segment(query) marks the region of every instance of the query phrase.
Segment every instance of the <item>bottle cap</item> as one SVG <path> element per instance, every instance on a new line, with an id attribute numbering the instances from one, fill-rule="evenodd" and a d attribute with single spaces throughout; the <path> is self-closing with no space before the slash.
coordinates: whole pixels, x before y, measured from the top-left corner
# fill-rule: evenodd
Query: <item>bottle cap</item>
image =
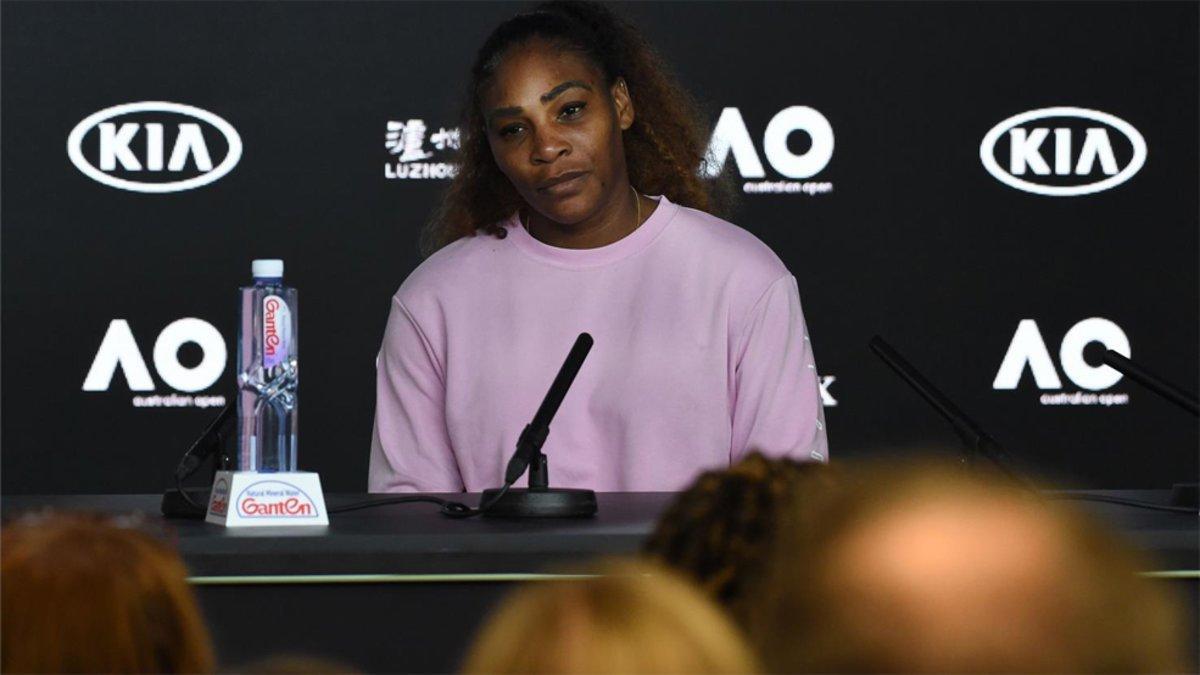
<path id="1" fill-rule="evenodd" d="M 252 275 L 256 278 L 282 278 L 284 269 L 284 264 L 282 260 L 278 259 L 258 259 L 252 261 Z"/>

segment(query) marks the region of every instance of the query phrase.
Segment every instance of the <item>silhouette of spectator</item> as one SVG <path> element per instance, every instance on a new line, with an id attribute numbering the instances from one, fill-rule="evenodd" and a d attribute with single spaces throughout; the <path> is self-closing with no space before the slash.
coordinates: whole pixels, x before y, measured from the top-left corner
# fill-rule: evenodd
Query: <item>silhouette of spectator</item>
<path id="1" fill-rule="evenodd" d="M 1047 502 L 1029 490 L 953 467 L 925 464 L 903 466 L 885 463 L 861 468 L 822 513 L 822 521 L 808 531 L 794 532 L 772 559 L 751 629 L 769 671 L 787 672 L 1174 672 L 1182 666 L 1178 616 L 1160 588 L 1136 574 L 1147 568 L 1128 547 L 1060 502 Z"/>
<path id="2" fill-rule="evenodd" d="M 756 661 L 736 627 L 701 591 L 668 569 L 644 563 L 610 562 L 600 568 L 598 577 L 565 581 L 544 581 L 527 584 L 505 600 L 485 625 L 466 659 L 465 673 L 756 673 Z"/>
<path id="3" fill-rule="evenodd" d="M 0 536 L 0 662 L 5 673 L 205 673 L 213 671 L 214 659 L 209 635 L 187 581 L 184 564 L 172 547 L 138 528 L 136 521 L 80 514 L 53 513 L 24 516 L 6 523 Z"/>
<path id="4" fill-rule="evenodd" d="M 661 516 L 654 532 L 643 546 L 644 553 L 688 576 L 739 620 L 747 611 L 743 601 L 749 589 L 758 582 L 767 559 L 780 531 L 808 528 L 820 504 L 835 486 L 836 469 L 822 463 L 796 461 L 788 458 L 769 458 L 756 451 L 729 469 L 711 470 L 700 475 L 689 488 L 679 494 Z"/>

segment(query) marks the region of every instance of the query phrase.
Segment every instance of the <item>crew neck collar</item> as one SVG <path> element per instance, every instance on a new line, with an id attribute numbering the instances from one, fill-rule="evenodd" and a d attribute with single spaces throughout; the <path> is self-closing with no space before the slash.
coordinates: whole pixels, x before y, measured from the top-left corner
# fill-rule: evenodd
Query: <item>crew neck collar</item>
<path id="1" fill-rule="evenodd" d="M 659 203 L 651 215 L 635 230 L 622 238 L 605 246 L 583 249 L 575 249 L 551 246 L 533 237 L 520 221 L 519 213 L 513 213 L 505 224 L 509 237 L 518 248 L 535 259 L 562 267 L 592 267 L 604 265 L 624 259 L 642 250 L 652 243 L 671 221 L 680 208 L 663 196 L 648 196 Z"/>

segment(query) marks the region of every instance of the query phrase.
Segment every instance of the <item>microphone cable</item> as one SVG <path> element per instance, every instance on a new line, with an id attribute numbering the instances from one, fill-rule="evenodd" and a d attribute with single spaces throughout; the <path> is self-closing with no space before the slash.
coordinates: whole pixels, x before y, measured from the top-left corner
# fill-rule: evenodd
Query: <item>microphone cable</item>
<path id="1" fill-rule="evenodd" d="M 1057 500 L 1090 501 L 1107 503 L 1166 512 L 1190 514 L 1200 514 L 1200 508 L 1195 507 L 1164 505 L 1144 501 L 1091 493 L 1061 493 L 1048 495 L 1047 498 Z"/>
<path id="2" fill-rule="evenodd" d="M 506 494 L 513 483 L 508 481 L 490 500 L 481 503 L 477 509 L 463 503 L 436 497 L 420 495 L 410 495 L 372 499 L 340 506 L 335 508 L 327 508 L 327 512 L 331 515 L 387 505 L 410 503 L 431 503 L 439 505 L 441 514 L 450 518 L 461 519 L 469 518 L 481 515 L 488 511 Z"/>

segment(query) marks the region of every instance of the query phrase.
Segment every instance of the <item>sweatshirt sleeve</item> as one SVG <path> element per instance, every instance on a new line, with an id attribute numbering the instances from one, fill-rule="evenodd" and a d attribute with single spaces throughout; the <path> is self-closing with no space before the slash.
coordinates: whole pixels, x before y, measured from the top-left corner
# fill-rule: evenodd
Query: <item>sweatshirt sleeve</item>
<path id="1" fill-rule="evenodd" d="M 445 389 L 443 371 L 432 346 L 412 315 L 398 298 L 394 298 L 377 363 L 376 408 L 369 467 L 368 488 L 370 492 L 455 492 L 463 490 L 463 482 L 451 445 L 445 419 Z"/>
<path id="2" fill-rule="evenodd" d="M 752 308 L 739 340 L 735 373 L 735 399 L 732 420 L 731 462 L 735 463 L 753 450 L 769 456 L 785 456 L 802 461 L 827 461 L 828 454 L 822 400 L 813 352 L 802 312 L 796 279 L 790 274 L 775 281 Z"/>

